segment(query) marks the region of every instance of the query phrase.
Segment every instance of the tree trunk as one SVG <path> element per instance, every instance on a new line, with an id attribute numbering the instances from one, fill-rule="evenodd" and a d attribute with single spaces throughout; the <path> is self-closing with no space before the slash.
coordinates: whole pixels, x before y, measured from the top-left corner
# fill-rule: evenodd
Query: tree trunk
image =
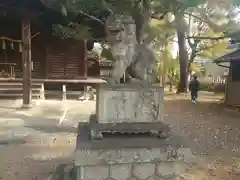
<path id="1" fill-rule="evenodd" d="M 186 91 L 187 89 L 187 78 L 188 58 L 188 54 L 186 46 L 186 40 L 185 36 L 186 36 L 188 30 L 186 26 L 186 22 L 184 18 L 184 12 L 180 11 L 175 13 L 176 23 L 176 28 L 178 40 L 179 57 L 180 71 L 180 81 L 178 85 L 177 92 L 177 93 L 181 93 Z"/>
<path id="2" fill-rule="evenodd" d="M 196 50 L 192 50 L 192 52 L 190 56 L 188 61 L 187 70 L 188 74 L 191 74 L 192 72 L 192 68 L 191 70 L 193 62 L 196 57 L 197 53 Z"/>
<path id="3" fill-rule="evenodd" d="M 178 29 L 177 30 L 178 43 L 179 49 L 179 55 L 180 71 L 180 80 L 177 92 L 180 93 L 185 92 L 187 89 L 187 74 L 188 58 L 188 54 L 186 49 L 185 38 L 185 34 Z"/>

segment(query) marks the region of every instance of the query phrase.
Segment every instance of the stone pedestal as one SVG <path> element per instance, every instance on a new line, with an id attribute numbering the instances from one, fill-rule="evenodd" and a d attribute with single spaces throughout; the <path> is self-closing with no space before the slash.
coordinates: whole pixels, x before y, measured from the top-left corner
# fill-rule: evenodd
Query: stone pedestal
<path id="1" fill-rule="evenodd" d="M 158 85 L 144 86 L 133 84 L 123 84 L 115 85 L 103 84 L 98 87 L 97 92 L 97 100 L 96 105 L 97 115 L 97 119 L 99 123 L 128 123 L 135 122 L 139 123 L 154 122 L 158 122 L 162 120 L 163 116 L 163 88 Z"/>
<path id="2" fill-rule="evenodd" d="M 149 132 L 153 133 L 157 135 L 162 135 L 168 131 L 168 127 L 162 123 L 163 113 L 163 95 L 164 91 L 163 88 L 158 85 L 152 85 L 144 86 L 137 84 L 121 84 L 115 85 L 103 84 L 98 87 L 97 91 L 96 114 L 90 118 L 90 123 L 92 130 L 92 137 L 96 139 L 98 138 L 102 138 L 102 132 L 115 132 L 128 133 Z"/>
<path id="3" fill-rule="evenodd" d="M 187 171 L 187 170 L 193 159 L 191 152 L 188 148 L 183 148 L 179 139 L 173 140 L 162 140 L 152 137 L 139 138 L 139 137 L 132 138 L 128 137 L 111 137 L 105 138 L 100 141 L 89 139 L 89 128 L 87 124 L 83 126 L 80 126 L 75 155 L 75 164 L 76 180 L 172 180 L 185 179 L 179 177 Z"/>

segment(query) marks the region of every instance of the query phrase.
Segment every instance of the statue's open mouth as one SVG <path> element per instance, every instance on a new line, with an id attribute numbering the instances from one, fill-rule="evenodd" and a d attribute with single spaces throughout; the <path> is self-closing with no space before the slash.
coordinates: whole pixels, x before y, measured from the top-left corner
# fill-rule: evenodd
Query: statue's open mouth
<path id="1" fill-rule="evenodd" d="M 124 29 L 119 27 L 120 28 L 116 27 L 113 27 L 109 26 L 108 28 L 108 32 L 109 31 L 111 35 L 115 35 L 122 31 L 124 31 Z"/>

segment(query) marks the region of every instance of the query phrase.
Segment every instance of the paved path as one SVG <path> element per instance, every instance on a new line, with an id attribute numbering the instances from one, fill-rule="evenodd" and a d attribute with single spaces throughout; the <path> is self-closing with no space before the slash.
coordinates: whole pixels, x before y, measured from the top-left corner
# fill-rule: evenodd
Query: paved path
<path id="1" fill-rule="evenodd" d="M 76 128 L 79 121 L 86 121 L 89 115 L 94 109 L 94 102 L 90 102 L 82 103 L 78 101 L 68 101 L 64 102 L 58 101 L 44 101 L 38 106 L 30 110 L 23 110 L 18 108 L 22 102 L 14 101 L 1 101 L 0 106 L 0 179 L 5 180 L 48 180 L 53 174 L 54 170 L 63 167 L 59 164 L 71 164 L 71 155 L 75 148 L 76 134 L 77 129 Z"/>

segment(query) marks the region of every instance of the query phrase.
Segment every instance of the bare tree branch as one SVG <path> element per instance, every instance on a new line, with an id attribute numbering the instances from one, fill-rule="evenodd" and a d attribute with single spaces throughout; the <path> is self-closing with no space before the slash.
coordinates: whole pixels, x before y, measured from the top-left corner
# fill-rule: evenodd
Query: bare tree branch
<path id="1" fill-rule="evenodd" d="M 79 11 L 79 14 L 81 14 L 91 19 L 99 22 L 100 24 L 104 25 L 103 21 L 102 21 L 99 19 L 93 16 L 82 11 Z"/>
<path id="2" fill-rule="evenodd" d="M 197 53 L 201 53 L 200 52 L 205 50 L 210 49 L 217 46 L 219 44 L 214 44 L 216 45 L 208 46 L 204 47 L 198 50 L 197 49 Z"/>
<path id="3" fill-rule="evenodd" d="M 203 8 L 197 8 L 196 10 L 200 15 L 206 22 L 210 28 L 216 31 L 221 32 L 225 31 L 227 27 L 227 24 L 220 25 L 216 24 L 217 23 L 213 21 L 209 15 L 208 11 L 206 7 L 201 7 Z"/>
<path id="4" fill-rule="evenodd" d="M 202 22 L 207 23 L 209 23 L 207 21 L 202 18 L 198 16 L 188 12 L 185 12 L 183 13 L 189 16 L 191 16 Z"/>
<path id="5" fill-rule="evenodd" d="M 173 42 L 178 43 L 178 41 L 173 39 L 169 39 L 169 41 Z"/>
<path id="6" fill-rule="evenodd" d="M 216 40 L 227 39 L 231 37 L 231 35 L 227 35 L 225 36 L 214 37 L 204 36 L 186 36 L 186 39 L 192 39 L 207 40 Z"/>
<path id="7" fill-rule="evenodd" d="M 163 14 L 153 13 L 149 15 L 150 17 L 150 18 L 158 20 L 163 20 L 165 16 L 165 14 L 166 16 L 168 12 L 164 12 Z"/>
<path id="8" fill-rule="evenodd" d="M 196 49 L 198 45 L 200 42 L 200 40 L 195 40 L 194 43 L 191 43 L 189 39 L 188 38 L 188 42 L 191 44 L 189 44 L 191 48 L 192 52 L 190 53 L 189 54 L 190 58 L 189 56 L 188 66 L 188 70 L 190 73 L 191 66 L 193 62 L 197 55 L 198 57 L 199 53 L 205 50 L 210 49 L 218 45 L 219 44 L 215 44 L 211 46 L 206 46 L 198 50 Z"/>

